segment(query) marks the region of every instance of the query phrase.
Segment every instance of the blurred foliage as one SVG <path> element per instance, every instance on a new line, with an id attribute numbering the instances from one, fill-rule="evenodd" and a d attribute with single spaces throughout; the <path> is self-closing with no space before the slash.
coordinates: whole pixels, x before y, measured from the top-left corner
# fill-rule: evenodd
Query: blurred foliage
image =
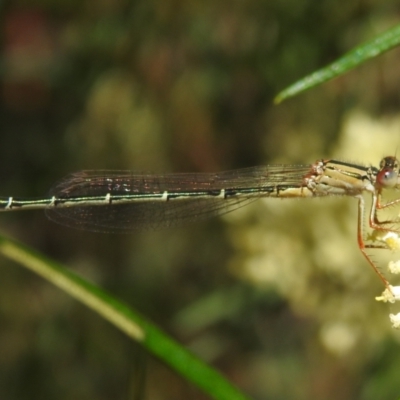
<path id="1" fill-rule="evenodd" d="M 301 0 L 195 1 L 35 1 L 4 2 L 2 9 L 0 176 L 3 195 L 40 196 L 65 173 L 86 168 L 107 168 L 164 171 L 210 171 L 269 163 L 308 163 L 328 155 L 376 164 L 382 155 L 393 154 L 398 143 L 399 121 L 399 53 L 397 49 L 345 76 L 274 108 L 272 97 L 291 82 L 331 62 L 345 52 L 398 23 L 399 4 L 393 1 L 346 2 Z M 48 222 L 40 212 L 2 214 L 2 230 L 70 266 L 77 272 L 140 310 L 182 343 L 220 370 L 229 380 L 256 399 L 349 399 L 392 398 L 400 393 L 396 373 L 399 335 L 390 331 L 386 308 L 373 300 L 382 287 L 357 250 L 355 202 L 350 199 L 330 199 L 312 202 L 284 202 L 271 200 L 258 202 L 225 218 L 169 231 L 143 232 L 127 236 L 101 235 L 72 231 Z M 106 399 L 129 398 L 142 390 L 147 399 L 202 399 L 202 395 L 154 359 L 146 359 L 141 350 L 108 323 L 38 278 L 2 259 L 2 289 L 0 293 L 0 399 Z"/>

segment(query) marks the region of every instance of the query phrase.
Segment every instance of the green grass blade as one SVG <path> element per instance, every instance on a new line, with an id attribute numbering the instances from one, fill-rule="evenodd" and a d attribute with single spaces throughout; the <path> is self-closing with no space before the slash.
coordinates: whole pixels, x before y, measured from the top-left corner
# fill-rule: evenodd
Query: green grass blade
<path id="1" fill-rule="evenodd" d="M 373 58 L 378 56 L 396 46 L 400 43 L 400 24 L 389 30 L 347 53 L 336 61 L 325 67 L 299 80 L 282 91 L 275 97 L 274 102 L 277 104 L 300 93 L 327 81 L 343 74 L 348 71 Z"/>
<path id="2" fill-rule="evenodd" d="M 249 399 L 231 384 L 217 371 L 206 364 L 164 333 L 138 313 L 114 298 L 96 286 L 80 277 L 60 264 L 48 258 L 20 243 L 0 235 L 0 253 L 12 260 L 30 269 L 45 278 L 82 303 L 88 306 L 136 341 L 140 343 L 150 352 L 214 399 L 229 400 L 244 400 Z"/>

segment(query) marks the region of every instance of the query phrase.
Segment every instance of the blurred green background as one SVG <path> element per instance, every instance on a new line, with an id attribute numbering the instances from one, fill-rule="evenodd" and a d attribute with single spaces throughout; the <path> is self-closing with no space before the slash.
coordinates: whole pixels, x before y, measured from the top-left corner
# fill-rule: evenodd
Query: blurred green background
<path id="1" fill-rule="evenodd" d="M 310 0 L 184 1 L 126 1 L 122 0 L 52 1 L 1 2 L 0 175 L 3 196 L 42 196 L 63 175 L 82 169 L 125 169 L 161 172 L 208 172 L 272 163 L 310 163 L 324 156 L 376 164 L 383 155 L 393 155 L 399 144 L 400 52 L 396 49 L 354 71 L 277 107 L 272 105 L 273 96 L 290 83 L 334 60 L 345 52 L 398 23 L 400 12 L 399 2 Z M 143 313 L 177 340 L 221 371 L 227 378 L 254 399 L 392 399 L 400 396 L 400 333 L 391 330 L 388 315 L 390 308 L 373 300 L 384 288 L 359 252 L 356 241 L 356 201 L 348 198 L 296 201 L 262 200 L 222 218 L 173 229 L 119 236 L 76 231 L 49 222 L 41 211 L 2 214 L 1 230 L 61 262 Z M 46 282 L 6 260 L 0 258 L 0 399 L 205 399 L 204 395 L 95 314 Z"/>

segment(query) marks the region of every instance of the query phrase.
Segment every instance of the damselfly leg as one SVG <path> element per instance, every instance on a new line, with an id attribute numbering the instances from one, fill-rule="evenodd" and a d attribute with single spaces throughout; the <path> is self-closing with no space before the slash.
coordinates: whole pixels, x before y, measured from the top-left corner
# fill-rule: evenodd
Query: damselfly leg
<path id="1" fill-rule="evenodd" d="M 398 227 L 399 220 L 395 219 L 379 220 L 378 216 L 378 212 L 400 204 L 400 197 L 383 203 L 382 200 L 382 192 L 386 189 L 399 189 L 399 163 L 397 159 L 393 157 L 386 157 L 380 162 L 380 167 L 375 176 L 374 189 L 372 196 L 372 202 L 368 220 L 369 226 L 374 232 L 384 232 L 396 234 L 396 238 L 400 231 Z M 360 250 L 370 264 L 383 282 L 388 290 L 391 291 L 391 287 L 388 280 L 384 277 L 382 273 L 378 268 L 376 264 L 367 253 L 365 249 L 383 249 L 398 250 L 399 242 L 394 245 L 392 240 L 389 246 L 388 240 L 380 240 L 379 243 L 372 243 L 366 244 L 364 238 L 363 230 L 364 212 L 364 200 L 361 195 L 359 199 L 358 232 L 358 242 Z"/>

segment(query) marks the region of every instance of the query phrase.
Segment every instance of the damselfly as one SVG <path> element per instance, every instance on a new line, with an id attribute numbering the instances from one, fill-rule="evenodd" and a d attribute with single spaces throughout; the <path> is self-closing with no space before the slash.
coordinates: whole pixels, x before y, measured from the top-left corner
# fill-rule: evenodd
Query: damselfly
<path id="1" fill-rule="evenodd" d="M 379 168 L 331 160 L 320 160 L 308 165 L 275 165 L 235 170 L 217 173 L 184 173 L 159 175 L 137 174 L 125 171 L 82 171 L 66 177 L 51 190 L 49 197 L 33 199 L 29 198 L 0 197 L 0 211 L 6 211 L 44 208 L 48 217 L 54 221 L 70 227 L 102 232 L 127 233 L 136 229 L 155 228 L 178 225 L 187 221 L 202 219 L 226 213 L 262 197 L 289 198 L 307 198 L 340 195 L 351 196 L 358 199 L 358 222 L 357 237 L 359 249 L 388 289 L 389 283 L 366 252 L 369 248 L 388 248 L 386 244 L 366 243 L 363 230 L 365 204 L 363 194 L 367 192 L 372 195 L 372 203 L 369 214 L 369 225 L 373 230 L 397 232 L 392 225 L 395 221 L 380 221 L 377 214 L 380 210 L 400 202 L 400 198 L 386 203 L 380 202 L 383 189 L 400 189 L 399 162 L 394 156 L 382 158 Z"/>

